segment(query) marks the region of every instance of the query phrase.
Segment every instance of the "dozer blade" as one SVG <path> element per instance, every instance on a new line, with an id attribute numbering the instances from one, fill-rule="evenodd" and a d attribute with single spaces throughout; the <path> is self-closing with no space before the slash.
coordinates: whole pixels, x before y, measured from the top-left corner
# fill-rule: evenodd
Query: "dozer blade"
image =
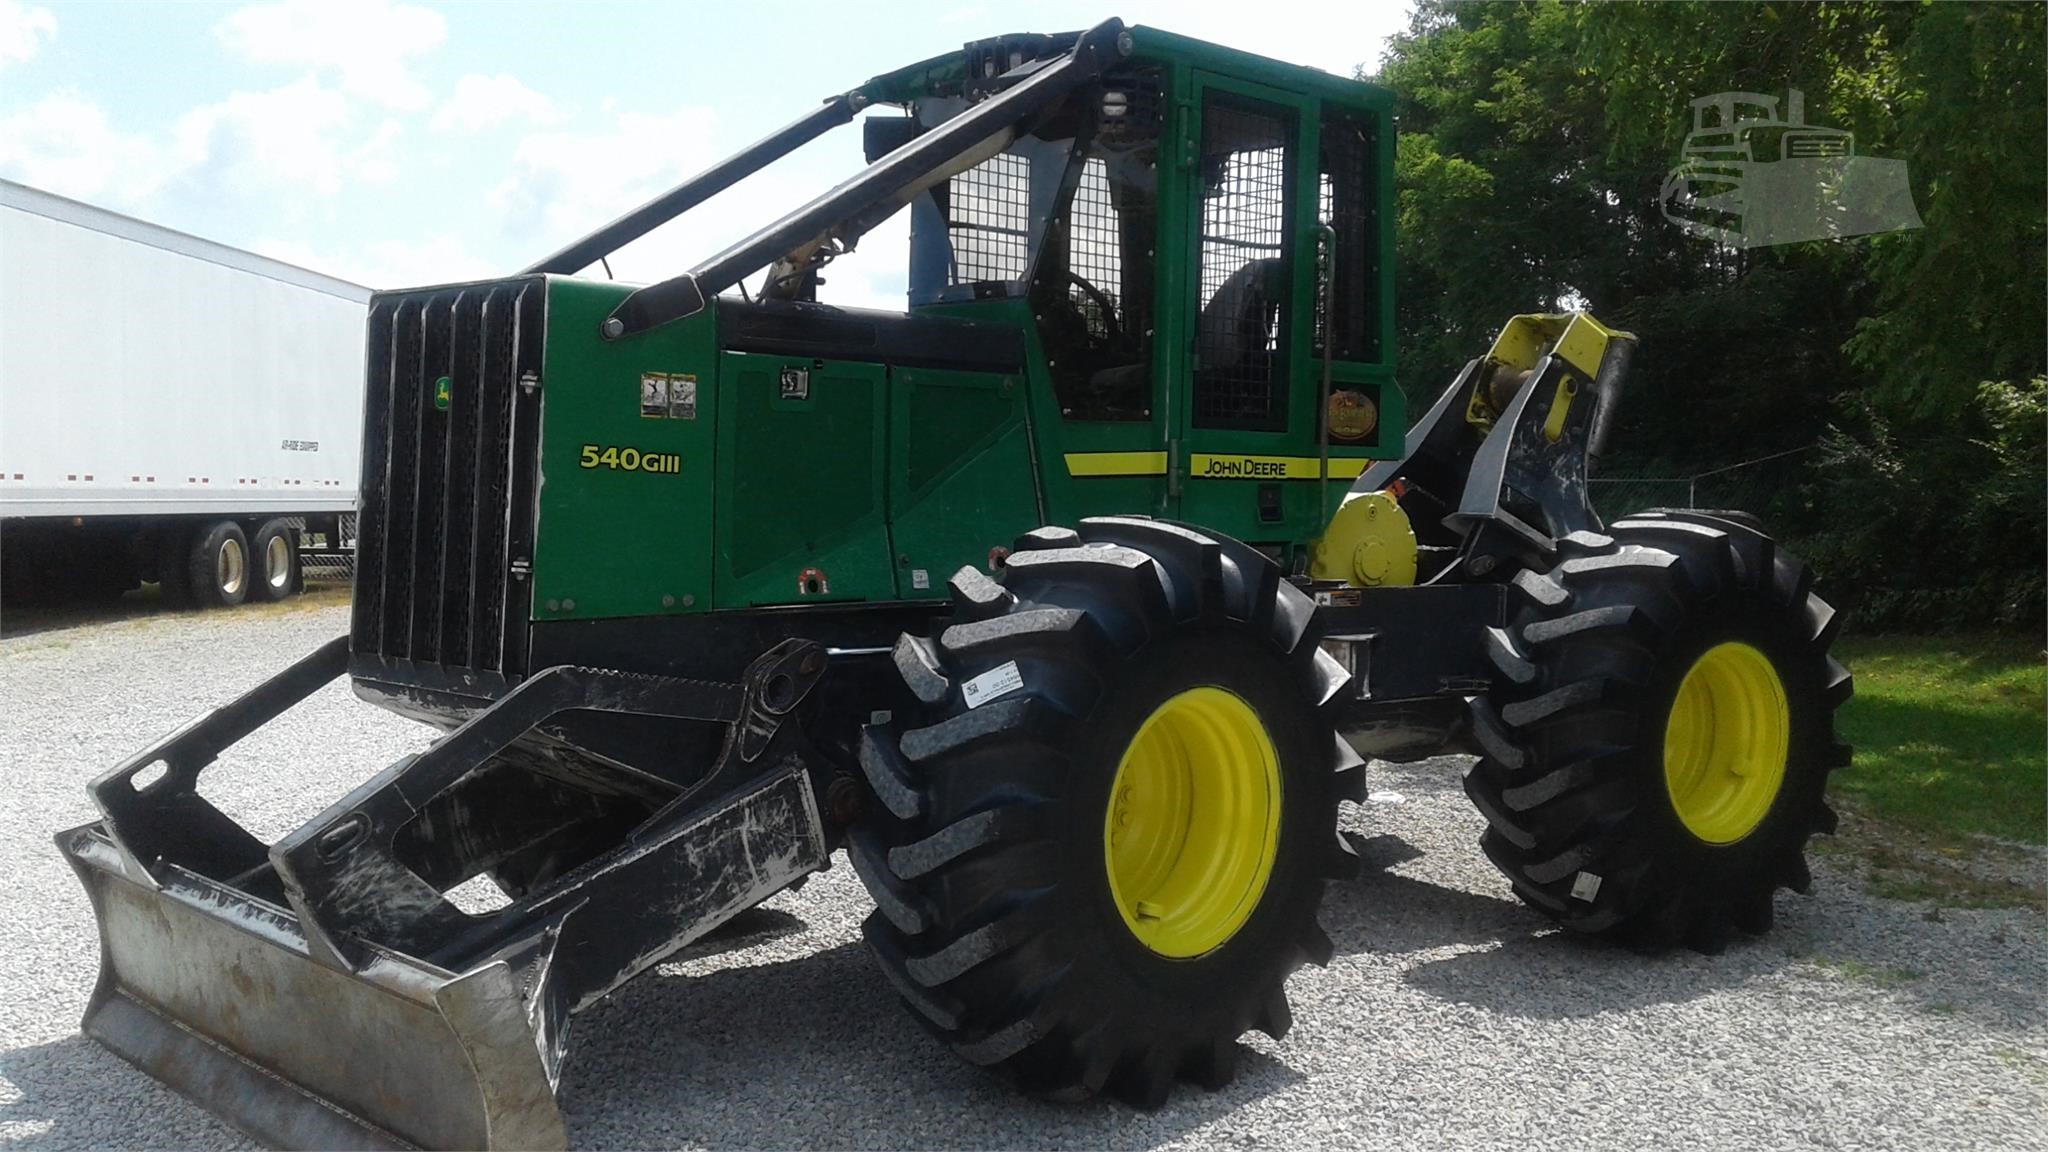
<path id="1" fill-rule="evenodd" d="M 563 668 L 540 672 L 419 754 L 401 760 L 268 849 L 196 793 L 198 771 L 224 748 L 340 673 L 347 659 L 342 639 L 94 781 L 102 819 L 56 837 L 91 898 L 100 929 L 102 970 L 82 1026 L 86 1034 L 266 1144 L 284 1147 L 563 1148 L 567 1135 L 555 1098 L 571 1017 L 638 973 L 826 862 L 807 746 L 787 716 L 825 668 L 821 648 L 789 640 L 756 660 L 740 684 L 713 684 Z M 500 754 L 538 723 L 571 708 L 725 723 L 724 751 L 702 780 L 627 826 L 604 804 L 580 809 L 562 781 L 536 782 Z M 560 862 L 500 910 L 469 915 L 443 897 L 459 881 L 522 857 Z M 592 827 L 622 829 L 592 848 Z"/>
<path id="2" fill-rule="evenodd" d="M 96 824 L 63 833 L 60 843 L 90 894 L 100 927 L 102 971 L 81 1029 L 132 1063 L 266 1144 L 289 1148 L 490 1147 L 562 1148 L 565 1130 L 510 967 L 499 961 L 460 974 L 380 949 L 358 972 L 342 973 L 312 960 L 295 916 L 229 887 L 171 865 L 156 889 L 125 878 L 119 851 Z"/>

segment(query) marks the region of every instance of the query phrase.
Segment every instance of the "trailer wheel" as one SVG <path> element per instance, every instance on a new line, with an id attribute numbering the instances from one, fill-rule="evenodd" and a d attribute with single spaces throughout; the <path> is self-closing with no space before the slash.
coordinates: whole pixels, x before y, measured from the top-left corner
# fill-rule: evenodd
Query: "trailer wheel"
<path id="1" fill-rule="evenodd" d="M 1333 946 L 1315 919 L 1325 879 L 1354 874 L 1357 861 L 1334 831 L 1339 800 L 1363 783 L 1362 763 L 1339 741 L 1327 710 L 1349 677 L 1312 639 L 1313 604 L 1254 549 L 1179 526 L 1140 519 L 1103 519 L 1033 532 L 1017 541 L 1002 585 L 968 567 L 952 578 L 953 618 L 935 638 L 901 637 L 894 661 L 924 713 L 911 722 L 865 730 L 860 760 L 881 809 L 857 827 L 849 851 L 878 905 L 863 934 L 913 1014 L 969 1061 L 998 1069 L 1029 1090 L 1069 1099 L 1107 1091 L 1143 1108 L 1162 1104 L 1177 1076 L 1218 1088 L 1234 1076 L 1237 1037 L 1255 1027 L 1278 1039 L 1292 1022 L 1283 983 L 1302 962 L 1327 963 Z"/>
<path id="2" fill-rule="evenodd" d="M 243 603 L 248 597 L 253 577 L 248 541 L 242 529 L 232 521 L 220 521 L 193 533 L 188 570 L 193 600 L 201 607 L 232 607 Z"/>
<path id="3" fill-rule="evenodd" d="M 1473 702 L 1473 730 L 1484 754 L 1466 777 L 1466 790 L 1489 823 L 1481 847 L 1525 901 L 1572 929 L 1652 950 L 1681 944 L 1718 952 L 1736 931 L 1759 934 L 1771 925 L 1775 890 L 1811 887 L 1803 849 L 1811 834 L 1833 832 L 1837 820 L 1823 797 L 1829 771 L 1848 762 L 1850 749 L 1835 740 L 1832 713 L 1851 693 L 1850 675 L 1827 654 L 1838 624 L 1833 608 L 1812 592 L 1810 571 L 1755 527 L 1720 515 L 1673 510 L 1642 513 L 1612 525 L 1610 537 L 1581 532 L 1564 542 L 1561 561 L 1547 573 L 1522 572 L 1514 580 L 1520 603 L 1509 625 L 1488 637 L 1498 684 Z"/>
<path id="4" fill-rule="evenodd" d="M 254 565 L 253 592 L 256 598 L 267 601 L 278 601 L 290 596 L 298 585 L 300 560 L 295 534 L 286 520 L 274 519 L 263 524 L 254 536 L 251 557 Z"/>

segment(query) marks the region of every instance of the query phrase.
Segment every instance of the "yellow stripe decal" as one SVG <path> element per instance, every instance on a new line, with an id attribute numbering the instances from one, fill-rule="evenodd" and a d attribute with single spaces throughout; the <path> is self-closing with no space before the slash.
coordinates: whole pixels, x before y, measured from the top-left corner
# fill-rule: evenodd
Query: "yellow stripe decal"
<path id="1" fill-rule="evenodd" d="M 1314 480 L 1321 474 L 1317 457 L 1240 455 L 1193 453 L 1189 459 L 1189 478 L 1274 480 L 1279 479 Z M 1329 462 L 1329 476 L 1334 479 L 1350 479 L 1361 474 L 1370 461 L 1362 458 L 1333 458 Z"/>
<path id="2" fill-rule="evenodd" d="M 1189 460 L 1189 474 L 1191 478 L 1315 480 L 1319 475 L 1318 457 L 1268 456 L 1193 453 Z M 1154 476 L 1166 474 L 1166 452 L 1087 452 L 1065 454 L 1064 458 L 1070 477 Z M 1374 461 L 1355 457 L 1332 457 L 1329 462 L 1329 476 L 1333 479 L 1354 479 Z"/>
<path id="3" fill-rule="evenodd" d="M 1070 476 L 1083 477 L 1165 475 L 1168 457 L 1164 451 L 1149 452 L 1094 452 L 1065 454 L 1065 461 Z"/>

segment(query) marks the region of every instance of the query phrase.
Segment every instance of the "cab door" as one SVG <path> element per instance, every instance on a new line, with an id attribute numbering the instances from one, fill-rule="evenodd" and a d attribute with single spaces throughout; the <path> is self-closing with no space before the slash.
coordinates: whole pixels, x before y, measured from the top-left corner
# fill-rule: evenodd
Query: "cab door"
<path id="1" fill-rule="evenodd" d="M 1103 514 L 1174 515 L 1166 452 L 1171 433 L 1170 380 L 1179 355 L 1170 336 L 1178 320 L 1176 238 L 1168 239 L 1171 179 L 1164 67 L 1144 65 L 1119 69 L 1080 113 L 1071 156 L 1048 184 L 1034 184 L 1032 196 L 1049 202 L 1048 225 L 1033 273 L 1030 320 L 1049 387 L 1034 412 L 1044 467 L 1045 511 L 1053 524 Z"/>
<path id="2" fill-rule="evenodd" d="M 1316 383 L 1307 349 L 1313 323 L 1316 259 L 1315 184 L 1302 172 L 1313 119 L 1312 100 L 1222 76 L 1197 73 L 1191 91 L 1192 123 L 1179 191 L 1187 237 L 1182 295 L 1188 306 L 1187 348 L 1173 376 L 1172 480 L 1181 517 L 1253 542 L 1299 540 L 1316 532 L 1318 477 Z"/>

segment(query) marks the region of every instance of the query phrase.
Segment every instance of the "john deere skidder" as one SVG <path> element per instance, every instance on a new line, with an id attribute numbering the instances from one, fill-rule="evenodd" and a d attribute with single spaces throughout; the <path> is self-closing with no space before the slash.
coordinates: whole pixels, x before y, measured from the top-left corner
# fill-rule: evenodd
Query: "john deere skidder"
<path id="1" fill-rule="evenodd" d="M 1389 95 L 1368 86 L 1113 20 L 1080 34 L 1001 36 L 873 79 L 511 280 L 382 293 L 371 304 L 360 542 L 351 632 L 92 783 L 102 819 L 59 837 L 96 905 L 104 966 L 84 1030 L 265 1141 L 291 1145 L 560 1146 L 556 1089 L 576 1012 L 846 850 L 874 900 L 866 941 L 908 1009 L 944 1043 L 1035 1092 L 1160 1104 L 1176 1078 L 1225 1083 L 1242 1032 L 1288 1030 L 1287 976 L 1332 954 L 1316 915 L 1324 884 L 1354 871 L 1337 808 L 1362 796 L 1364 759 L 1478 752 L 1465 786 L 1489 824 L 1481 846 L 1525 901 L 1576 931 L 1644 946 L 1714 947 L 1770 924 L 1775 888 L 1806 888 L 1805 839 L 1833 827 L 1822 787 L 1847 754 L 1831 730 L 1850 678 L 1826 653 L 1835 623 L 1805 569 L 1741 512 L 1654 511 L 1602 526 L 1585 483 L 1615 409 L 1634 341 L 1582 314 L 1516 317 L 1411 425 L 1392 373 Z M 269 846 L 203 799 L 196 781 L 219 751 L 344 672 L 361 696 L 447 731 Z M 572 274 L 866 108 L 866 168 L 812 202 L 671 280 L 636 288 Z M 911 221 L 907 312 L 841 309 L 817 301 L 821 269 L 899 211 Z M 450 900 L 481 876 L 495 901 Z"/>

